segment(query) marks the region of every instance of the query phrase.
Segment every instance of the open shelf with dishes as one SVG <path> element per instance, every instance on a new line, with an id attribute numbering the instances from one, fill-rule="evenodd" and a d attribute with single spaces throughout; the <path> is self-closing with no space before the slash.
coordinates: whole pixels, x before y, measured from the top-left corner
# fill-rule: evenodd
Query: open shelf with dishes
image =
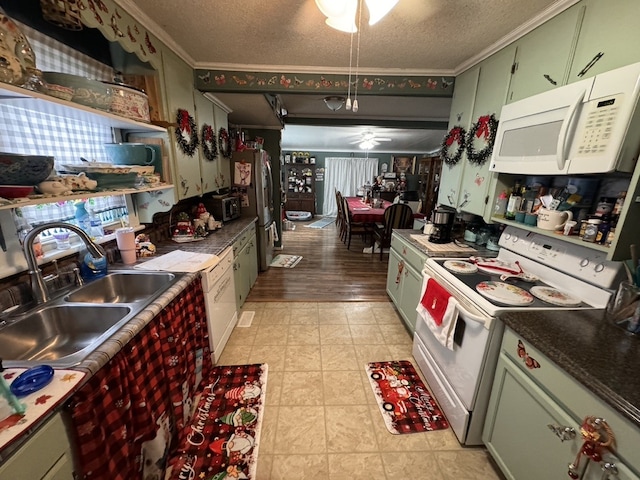
<path id="1" fill-rule="evenodd" d="M 69 118 L 85 122 L 102 125 L 118 129 L 132 131 L 159 132 L 165 132 L 167 128 L 134 120 L 111 113 L 54 97 L 49 95 L 0 82 L 0 99 L 3 103 L 12 105 L 24 110 L 44 113 L 59 117 Z"/>

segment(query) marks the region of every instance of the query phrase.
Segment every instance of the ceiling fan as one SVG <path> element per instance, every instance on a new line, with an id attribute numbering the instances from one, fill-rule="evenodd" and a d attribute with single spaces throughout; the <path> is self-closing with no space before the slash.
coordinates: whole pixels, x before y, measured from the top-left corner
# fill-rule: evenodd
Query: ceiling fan
<path id="1" fill-rule="evenodd" d="M 359 144 L 360 148 L 366 150 L 370 149 L 377 145 L 381 142 L 392 141 L 391 138 L 382 137 L 378 137 L 376 134 L 369 130 L 362 132 L 360 138 L 349 143 L 354 144 Z"/>

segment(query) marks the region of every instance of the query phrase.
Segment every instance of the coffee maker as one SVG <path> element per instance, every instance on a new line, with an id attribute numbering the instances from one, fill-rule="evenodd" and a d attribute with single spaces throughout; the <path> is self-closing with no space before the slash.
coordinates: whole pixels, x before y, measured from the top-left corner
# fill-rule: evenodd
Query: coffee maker
<path id="1" fill-rule="evenodd" d="M 454 208 L 443 206 L 439 206 L 433 210 L 431 217 L 432 228 L 428 240 L 430 242 L 440 244 L 448 243 L 452 241 L 452 237 L 451 235 L 456 212 Z"/>

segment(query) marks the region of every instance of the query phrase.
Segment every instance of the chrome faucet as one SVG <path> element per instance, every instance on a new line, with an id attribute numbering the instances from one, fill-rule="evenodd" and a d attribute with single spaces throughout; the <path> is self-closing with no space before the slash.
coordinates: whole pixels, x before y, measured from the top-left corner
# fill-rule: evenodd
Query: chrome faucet
<path id="1" fill-rule="evenodd" d="M 27 262 L 31 283 L 32 292 L 36 303 L 42 303 L 48 301 L 50 298 L 47 286 L 37 262 L 33 247 L 34 241 L 38 234 L 45 230 L 53 228 L 62 228 L 72 231 L 78 235 L 94 258 L 103 258 L 105 254 L 103 249 L 92 240 L 86 232 L 79 227 L 70 223 L 60 222 L 53 222 L 37 226 L 28 232 L 24 239 L 23 245 L 23 249 Z"/>

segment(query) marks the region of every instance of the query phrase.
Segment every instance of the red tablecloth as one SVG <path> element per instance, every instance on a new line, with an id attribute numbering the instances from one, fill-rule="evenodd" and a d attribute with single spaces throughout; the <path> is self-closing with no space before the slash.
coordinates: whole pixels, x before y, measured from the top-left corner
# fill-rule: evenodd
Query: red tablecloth
<path id="1" fill-rule="evenodd" d="M 384 210 L 393 204 L 387 201 L 383 201 L 383 208 L 372 208 L 368 205 L 364 204 L 361 197 L 346 197 L 346 199 L 351 217 L 353 222 L 372 223 L 383 223 L 384 219 Z"/>

